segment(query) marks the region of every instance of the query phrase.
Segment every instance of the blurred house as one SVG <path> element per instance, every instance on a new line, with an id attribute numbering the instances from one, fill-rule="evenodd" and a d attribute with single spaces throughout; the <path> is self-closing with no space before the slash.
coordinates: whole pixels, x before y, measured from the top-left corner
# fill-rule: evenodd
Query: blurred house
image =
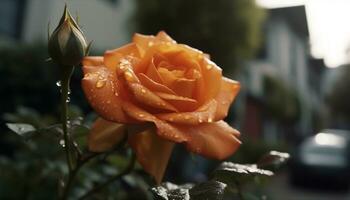
<path id="1" fill-rule="evenodd" d="M 51 32 L 53 31 L 62 15 L 65 1 L 51 0 L 0 0 L 0 41 L 19 41 L 27 43 L 46 42 L 47 38 L 48 24 L 50 23 Z M 68 1 L 70 10 L 73 16 L 78 16 L 78 20 L 84 31 L 88 40 L 93 40 L 93 48 L 98 49 L 114 48 L 119 45 L 126 43 L 130 39 L 130 35 L 127 30 L 129 16 L 132 12 L 133 6 L 132 1 L 128 0 L 75 0 Z"/>
<path id="2" fill-rule="evenodd" d="M 305 9 L 305 6 L 296 6 L 269 10 L 267 19 L 264 26 L 265 41 L 257 58 L 247 63 L 242 79 L 242 85 L 246 87 L 245 104 L 243 114 L 243 123 L 242 132 L 249 134 L 254 137 L 263 138 L 269 141 L 277 141 L 281 139 L 286 139 L 305 136 L 312 133 L 314 128 L 314 118 L 323 115 L 318 111 L 322 110 L 323 104 L 320 87 L 322 79 L 322 73 L 325 67 L 322 60 L 316 60 L 311 57 L 309 51 L 309 34 Z"/>

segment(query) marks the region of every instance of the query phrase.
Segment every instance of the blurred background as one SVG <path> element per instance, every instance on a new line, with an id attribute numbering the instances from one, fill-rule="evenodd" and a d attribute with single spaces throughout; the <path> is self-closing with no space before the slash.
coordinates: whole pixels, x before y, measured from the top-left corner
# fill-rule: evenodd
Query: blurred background
<path id="1" fill-rule="evenodd" d="M 185 43 L 210 54 L 213 61 L 223 68 L 226 76 L 241 82 L 242 88 L 230 111 L 227 122 L 241 131 L 243 144 L 238 152 L 230 160 L 242 163 L 253 163 L 265 152 L 272 150 L 286 151 L 292 154 L 291 162 L 265 185 L 250 190 L 255 193 L 263 194 L 269 199 L 311 200 L 334 199 L 350 199 L 349 183 L 350 169 L 349 133 L 350 127 L 350 27 L 348 23 L 350 4 L 347 0 L 318 1 L 314 0 L 146 0 L 68 0 L 68 5 L 73 15 L 78 17 L 78 21 L 89 40 L 93 40 L 91 55 L 100 55 L 107 49 L 112 49 L 130 42 L 132 33 L 155 34 L 160 30 L 164 30 L 179 43 Z M 13 138 L 4 124 L 8 121 L 34 123 L 41 126 L 57 122 L 59 114 L 59 91 L 56 85 L 58 70 L 53 64 L 45 61 L 49 57 L 46 50 L 48 29 L 52 31 L 57 24 L 62 13 L 65 1 L 61 0 L 0 0 L 0 154 L 0 192 L 15 190 L 24 197 L 30 193 L 29 184 L 34 185 L 41 182 L 28 182 L 38 171 L 32 164 L 34 155 L 29 156 L 27 150 L 22 148 L 18 138 Z M 196 181 L 204 180 L 208 171 L 214 167 L 215 163 L 199 157 L 186 156 L 183 149 L 179 147 L 174 154 L 167 171 L 166 179 L 177 182 Z M 72 81 L 71 108 L 71 116 L 87 116 L 86 124 L 94 117 L 80 89 L 81 71 L 77 69 Z M 311 180 L 308 185 L 306 180 Z"/>

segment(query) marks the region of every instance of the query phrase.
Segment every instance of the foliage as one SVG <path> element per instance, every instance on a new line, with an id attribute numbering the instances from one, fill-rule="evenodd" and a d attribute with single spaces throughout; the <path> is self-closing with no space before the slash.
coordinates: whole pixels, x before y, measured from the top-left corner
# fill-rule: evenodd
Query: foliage
<path id="1" fill-rule="evenodd" d="M 350 99 L 349 100 L 350 94 L 350 78 L 349 80 L 350 74 L 350 65 L 345 65 L 338 68 L 340 69 L 334 69 L 338 71 L 338 75 L 337 79 L 333 85 L 332 86 L 331 90 L 327 95 L 327 102 L 333 112 L 334 115 L 340 117 L 346 118 L 346 119 L 350 120 L 350 103 L 349 105 Z"/>
<path id="2" fill-rule="evenodd" d="M 86 135 L 89 130 L 90 122 L 78 117 L 79 113 L 70 113 L 70 131 L 83 153 L 83 159 L 90 158 L 80 170 L 71 193 L 72 198 L 77 199 L 88 191 L 106 181 L 113 180 L 110 184 L 93 193 L 88 199 L 104 199 L 108 197 L 119 199 L 152 199 L 152 194 L 154 199 L 188 199 L 192 200 L 203 199 L 222 199 L 226 197 L 238 197 L 239 188 L 252 182 L 259 184 L 273 172 L 266 170 L 266 166 L 275 166 L 269 169 L 277 169 L 277 165 L 283 164 L 287 159 L 289 155 L 273 151 L 262 156 L 256 164 L 238 164 L 230 162 L 224 162 L 213 172 L 210 180 L 197 184 L 189 183 L 182 185 L 177 185 L 170 183 L 163 183 L 159 186 L 148 189 L 154 184 L 144 173 L 140 173 L 137 169 L 132 173 L 119 179 L 114 178 L 127 167 L 130 152 L 126 145 L 120 146 L 111 152 L 107 152 L 103 154 L 92 154 L 86 150 Z M 62 136 L 61 124 L 47 125 L 55 120 L 41 116 L 33 110 L 21 108 L 20 115 L 6 114 L 6 119 L 12 119 L 8 126 L 16 134 L 12 134 L 6 139 L 15 144 L 17 150 L 12 157 L 0 156 L 0 167 L 2 171 L 0 175 L 0 199 L 57 199 L 57 192 L 67 171 L 61 140 Z M 245 193 L 241 190 L 243 197 L 251 197 L 255 195 Z M 17 123 L 22 120 L 29 123 Z M 32 118 L 31 122 L 25 118 Z"/>
<path id="3" fill-rule="evenodd" d="M 285 85 L 281 80 L 267 76 L 266 76 L 264 80 L 264 90 L 266 95 L 265 100 L 267 105 L 266 109 L 269 115 L 277 119 L 281 119 L 284 122 L 294 122 L 299 119 L 301 111 L 300 105 L 300 101 L 295 90 Z"/>
<path id="4" fill-rule="evenodd" d="M 30 109 L 21 108 L 18 115 L 10 114 L 5 115 L 7 120 L 13 119 L 7 125 L 15 134 L 8 135 L 6 138 L 7 142 L 12 144 L 16 150 L 11 157 L 5 156 L 0 156 L 0 199 L 57 199 L 59 190 L 64 176 L 68 170 L 65 161 L 62 144 L 62 127 L 60 124 L 48 125 L 47 122 L 58 121 L 45 117 Z M 97 155 L 93 155 L 94 160 L 88 160 L 84 166 L 77 175 L 77 179 L 71 195 L 75 199 L 87 192 L 97 184 L 105 181 L 119 173 L 125 168 L 128 162 L 130 151 L 123 147 L 106 154 Z M 145 180 L 142 173 L 133 173 L 128 176 L 124 176 L 122 180 L 102 189 L 102 191 L 118 199 L 132 199 L 132 195 L 127 195 L 128 191 L 133 191 L 133 195 L 144 197 L 144 199 L 152 199 L 147 190 L 148 184 Z M 89 130 L 88 126 L 89 122 L 76 117 L 79 113 L 70 113 L 70 131 L 84 153 L 86 153 L 86 135 Z M 91 198 L 96 199 L 100 199 L 105 195 L 100 191 L 92 195 Z M 17 123 L 22 120 L 31 124 Z M 33 119 L 32 121 L 24 120 L 29 118 Z M 92 156 L 92 154 L 85 154 L 85 156 Z M 115 189 L 118 186 L 119 190 Z"/>
<path id="5" fill-rule="evenodd" d="M 59 90 L 57 90 L 56 82 L 59 78 L 59 68 L 56 67 L 50 62 L 45 61 L 48 57 L 46 46 L 40 43 L 32 45 L 22 45 L 15 43 L 5 46 L 1 46 L 0 51 L 0 77 L 1 81 L 0 90 L 1 102 L 0 113 L 15 112 L 18 106 L 23 106 L 32 108 L 42 113 L 57 113 L 59 100 Z M 72 91 L 74 91 L 71 95 L 72 102 L 79 105 L 83 110 L 89 110 L 80 88 L 81 73 L 80 75 L 78 69 L 72 78 Z"/>
<path id="6" fill-rule="evenodd" d="M 146 34 L 153 34 L 160 30 L 164 30 L 180 43 L 184 43 L 209 53 L 219 66 L 231 72 L 238 69 L 239 62 L 246 58 L 250 57 L 259 46 L 261 32 L 260 27 L 264 17 L 264 11 L 256 6 L 254 0 L 219 0 L 215 1 L 207 0 L 193 0 L 189 1 L 185 0 L 150 0 L 146 1 L 140 0 L 136 0 L 135 23 L 135 27 L 136 31 Z"/>

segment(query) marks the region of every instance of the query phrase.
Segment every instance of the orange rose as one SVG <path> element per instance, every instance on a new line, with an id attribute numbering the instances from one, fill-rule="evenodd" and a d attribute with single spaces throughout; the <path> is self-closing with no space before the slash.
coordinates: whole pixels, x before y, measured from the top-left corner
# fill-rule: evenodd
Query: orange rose
<path id="1" fill-rule="evenodd" d="M 164 32 L 160 32 L 155 36 L 150 36 L 135 34 L 133 38 L 133 42 L 115 50 L 106 51 L 103 57 L 86 57 L 83 62 L 84 77 L 82 81 L 83 89 L 88 100 L 96 112 L 102 117 L 95 122 L 90 133 L 88 144 L 91 151 L 105 151 L 111 148 L 120 141 L 126 131 L 124 124 L 137 124 L 149 122 L 155 125 L 153 129 L 140 129 L 139 133 L 129 133 L 128 143 L 135 152 L 139 162 L 148 173 L 155 177 L 157 183 L 161 181 L 163 175 L 173 147 L 175 143 L 183 143 L 189 151 L 214 159 L 225 159 L 237 150 L 240 144 L 238 131 L 232 128 L 222 120 L 227 114 L 230 105 L 240 89 L 239 83 L 222 76 L 222 70 L 214 63 L 210 61 L 209 56 L 200 51 L 182 44 L 178 44 Z"/>

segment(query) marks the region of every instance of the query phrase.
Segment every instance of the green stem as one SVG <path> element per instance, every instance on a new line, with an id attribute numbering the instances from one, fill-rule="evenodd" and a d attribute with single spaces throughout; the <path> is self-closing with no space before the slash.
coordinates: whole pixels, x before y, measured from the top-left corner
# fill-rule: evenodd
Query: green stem
<path id="1" fill-rule="evenodd" d="M 123 171 L 116 175 L 112 177 L 111 177 L 105 181 L 105 182 L 101 184 L 96 186 L 89 191 L 81 197 L 80 196 L 79 200 L 83 200 L 89 197 L 93 194 L 98 192 L 110 184 L 128 174 L 133 170 L 136 161 L 136 157 L 134 153 L 133 153 L 129 163 L 128 165 Z"/>
<path id="2" fill-rule="evenodd" d="M 68 198 L 68 194 L 71 183 L 70 178 L 72 175 L 73 163 L 71 151 L 71 144 L 70 137 L 68 131 L 68 126 L 67 122 L 68 118 L 68 103 L 69 89 L 70 81 L 72 74 L 74 70 L 74 66 L 62 66 L 61 89 L 61 107 L 62 105 L 61 114 L 61 120 L 64 138 L 64 148 L 66 156 L 67 163 L 69 171 L 68 180 L 67 184 L 65 184 L 65 186 L 63 194 L 63 198 L 64 200 Z"/>
<path id="3" fill-rule="evenodd" d="M 242 190 L 241 184 L 237 181 L 236 180 L 236 185 L 238 193 L 239 198 L 240 200 L 244 200 L 245 199 L 243 195 Z"/>

